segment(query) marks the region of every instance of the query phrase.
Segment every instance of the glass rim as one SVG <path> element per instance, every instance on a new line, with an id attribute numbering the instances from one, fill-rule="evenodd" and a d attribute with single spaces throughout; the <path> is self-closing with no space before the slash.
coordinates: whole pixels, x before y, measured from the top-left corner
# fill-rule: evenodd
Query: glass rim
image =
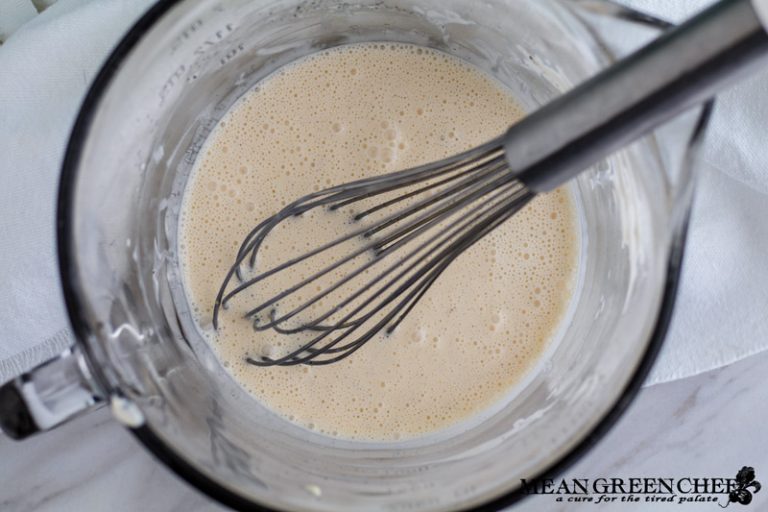
<path id="1" fill-rule="evenodd" d="M 128 30 L 103 63 L 83 100 L 69 137 L 61 168 L 56 216 L 56 239 L 58 263 L 66 309 L 76 339 L 75 343 L 81 347 L 99 384 L 104 386 L 110 382 L 97 363 L 99 359 L 86 341 L 90 333 L 86 317 L 78 270 L 75 265 L 77 249 L 72 235 L 75 192 L 81 157 L 95 114 L 99 109 L 102 97 L 125 60 L 139 42 L 169 10 L 186 0 L 157 0 Z M 691 209 L 688 203 L 676 229 L 672 232 L 660 307 L 645 349 L 624 388 L 590 430 L 573 446 L 539 473 L 528 480 L 532 483 L 561 474 L 592 449 L 618 421 L 638 394 L 658 355 L 670 325 L 680 278 Z M 197 468 L 166 443 L 146 423 L 138 427 L 126 427 L 155 457 L 188 483 L 209 497 L 236 510 L 251 510 L 265 512 L 285 512 L 280 509 L 256 502 L 226 487 Z M 559 0 L 581 9 L 661 30 L 676 26 L 670 22 L 616 3 L 612 0 Z M 476 506 L 457 510 L 479 512 L 503 510 L 526 497 L 518 485 Z M 708 125 L 715 100 L 710 100 L 701 106 L 696 125 L 687 145 L 684 166 L 692 165 L 689 156 L 697 150 Z M 104 389 L 106 396 L 122 396 L 120 388 Z"/>

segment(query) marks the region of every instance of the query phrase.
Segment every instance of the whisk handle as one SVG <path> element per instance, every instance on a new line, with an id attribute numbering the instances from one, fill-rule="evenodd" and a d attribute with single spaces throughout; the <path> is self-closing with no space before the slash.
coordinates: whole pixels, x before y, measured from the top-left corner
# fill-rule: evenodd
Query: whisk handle
<path id="1" fill-rule="evenodd" d="M 719 91 L 755 68 L 768 57 L 768 0 L 722 0 L 686 22 L 666 32 L 656 40 L 540 109 L 510 128 L 505 137 L 504 146 L 506 157 L 515 176 L 534 192 L 546 192 L 556 188 L 596 162 L 647 133 L 682 112 L 709 99 Z"/>

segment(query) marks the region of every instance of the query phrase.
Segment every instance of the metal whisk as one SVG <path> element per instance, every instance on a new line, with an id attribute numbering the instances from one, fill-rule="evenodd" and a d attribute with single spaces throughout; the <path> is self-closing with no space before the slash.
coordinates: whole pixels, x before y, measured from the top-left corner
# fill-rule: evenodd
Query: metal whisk
<path id="1" fill-rule="evenodd" d="M 746 72 L 768 54 L 768 36 L 758 14 L 768 14 L 767 0 L 723 0 L 511 127 L 505 135 L 465 153 L 435 163 L 326 189 L 300 198 L 254 228 L 243 241 L 216 297 L 212 324 L 218 329 L 221 311 L 237 298 L 255 301 L 245 315 L 258 331 L 270 329 L 299 341 L 284 354 L 249 356 L 247 362 L 259 366 L 335 363 L 351 355 L 380 332 L 392 333 L 451 263 L 467 249 L 525 207 L 536 194 L 551 191 L 591 165 L 683 111 L 712 97 L 717 91 Z M 297 222 L 312 223 L 318 213 L 347 221 L 340 236 L 262 271 L 258 269 L 268 237 L 287 225 L 295 233 Z M 292 285 L 273 292 L 264 284 L 278 275 L 293 277 Z"/>

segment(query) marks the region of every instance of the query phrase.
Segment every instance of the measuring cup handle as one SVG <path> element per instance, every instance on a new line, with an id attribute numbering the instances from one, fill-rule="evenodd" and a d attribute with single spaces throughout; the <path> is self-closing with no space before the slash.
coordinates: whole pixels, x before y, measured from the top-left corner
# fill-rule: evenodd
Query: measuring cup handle
<path id="1" fill-rule="evenodd" d="M 80 414 L 103 404 L 103 396 L 94 380 L 79 348 L 74 346 L 58 356 L 15 378 L 0 387 L 0 429 L 11 438 L 22 439 L 38 432 L 51 429 Z"/>

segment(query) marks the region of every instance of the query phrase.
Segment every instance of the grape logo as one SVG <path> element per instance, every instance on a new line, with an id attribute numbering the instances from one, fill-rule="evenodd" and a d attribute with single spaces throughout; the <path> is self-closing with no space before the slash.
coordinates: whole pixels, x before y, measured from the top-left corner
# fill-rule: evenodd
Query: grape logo
<path id="1" fill-rule="evenodd" d="M 761 490 L 761 484 L 755 480 L 755 470 L 751 467 L 744 466 L 737 474 L 736 479 L 737 488 L 730 492 L 728 501 L 725 505 L 721 505 L 722 508 L 726 508 L 732 503 L 738 503 L 742 505 L 747 505 L 751 503 L 753 498 L 753 493 L 756 494 Z"/>

